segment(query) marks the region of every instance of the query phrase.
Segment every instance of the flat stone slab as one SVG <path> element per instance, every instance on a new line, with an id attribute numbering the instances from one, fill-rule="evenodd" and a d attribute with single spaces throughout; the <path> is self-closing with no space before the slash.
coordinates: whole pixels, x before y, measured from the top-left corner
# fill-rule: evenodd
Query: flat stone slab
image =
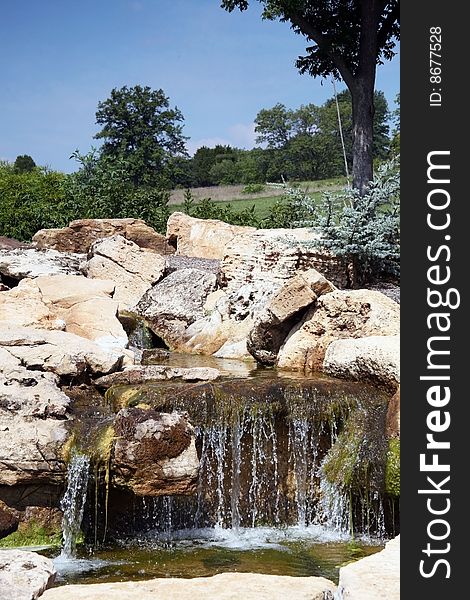
<path id="1" fill-rule="evenodd" d="M 400 535 L 387 543 L 384 550 L 341 568 L 340 573 L 337 600 L 399 600 L 400 596 Z"/>
<path id="2" fill-rule="evenodd" d="M 40 597 L 43 591 L 52 584 L 55 577 L 55 571 L 52 560 L 32 552 L 17 550 L 0 550 L 0 598 L 7 600 L 35 600 Z"/>
<path id="3" fill-rule="evenodd" d="M 219 378 L 220 374 L 220 370 L 209 367 L 195 367 L 187 368 L 162 365 L 149 365 L 147 366 L 132 366 L 128 367 L 122 371 L 109 374 L 95 380 L 95 385 L 102 388 L 108 388 L 114 385 L 138 385 L 146 382 L 177 379 L 181 379 L 185 381 L 212 381 Z"/>
<path id="4" fill-rule="evenodd" d="M 166 600 L 193 600 L 197 598 L 220 600 L 284 600 L 288 599 L 303 600 L 333 600 L 336 587 L 331 581 L 320 577 L 297 577 L 266 575 L 247 573 L 224 573 L 209 577 L 186 579 L 164 578 L 141 582 L 110 583 L 83 585 L 73 585 L 60 587 L 48 590 L 43 596 L 43 600 L 103 600 L 111 598 L 122 600 L 154 600 L 158 598 Z"/>

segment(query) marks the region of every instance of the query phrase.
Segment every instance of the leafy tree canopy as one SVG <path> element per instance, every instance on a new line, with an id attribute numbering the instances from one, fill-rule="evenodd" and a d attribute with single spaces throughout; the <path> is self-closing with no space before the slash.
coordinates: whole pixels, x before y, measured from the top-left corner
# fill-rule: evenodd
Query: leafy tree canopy
<path id="1" fill-rule="evenodd" d="M 119 89 L 113 89 L 108 99 L 99 103 L 96 118 L 97 124 L 103 127 L 94 137 L 104 141 L 101 151 L 102 157 L 120 158 L 125 159 L 135 185 L 164 186 L 168 184 L 168 165 L 174 157 L 186 156 L 185 139 L 182 131 L 184 118 L 178 108 L 171 108 L 169 99 L 161 89 L 153 90 L 147 86 L 137 85 L 129 88 L 125 86 Z"/>
<path id="2" fill-rule="evenodd" d="M 14 172 L 19 173 L 25 173 L 33 171 L 36 166 L 36 164 L 32 157 L 28 155 L 19 155 L 16 159 L 13 168 Z"/>

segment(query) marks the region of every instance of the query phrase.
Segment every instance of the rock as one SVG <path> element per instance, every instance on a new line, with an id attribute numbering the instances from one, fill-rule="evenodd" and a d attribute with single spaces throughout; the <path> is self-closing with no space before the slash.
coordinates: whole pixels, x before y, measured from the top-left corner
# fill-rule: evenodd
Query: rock
<path id="1" fill-rule="evenodd" d="M 18 528 L 19 522 L 19 516 L 18 511 L 15 510 L 6 505 L 1 499 L 0 502 L 0 539 L 3 538 L 12 533 Z"/>
<path id="2" fill-rule="evenodd" d="M 18 550 L 3 550 L 0 550 L 0 598 L 11 600 L 36 600 L 47 588 L 51 586 L 55 578 L 55 569 L 52 560 L 33 552 L 29 552 Z"/>
<path id="3" fill-rule="evenodd" d="M 0 323 L 0 357 L 4 358 L 10 368 L 13 368 L 20 363 L 35 372 L 42 371 L 49 371 L 61 376 L 72 376 L 76 377 L 86 373 L 93 375 L 100 375 L 109 373 L 121 367 L 124 355 L 122 350 L 117 349 L 107 350 L 95 343 L 73 334 L 61 331 L 50 331 L 11 326 Z"/>
<path id="4" fill-rule="evenodd" d="M 95 242 L 90 248 L 88 261 L 84 267 L 85 274 L 90 278 L 111 280 L 115 285 L 113 299 L 118 302 L 120 311 L 132 308 L 152 286 L 162 278 L 165 268 L 165 258 L 153 252 L 145 251 L 133 242 L 118 235 Z"/>
<path id="5" fill-rule="evenodd" d="M 313 268 L 322 274 L 336 286 L 345 287 L 348 282 L 349 275 L 341 260 L 318 249 L 320 234 L 313 229 L 300 228 L 298 229 L 279 229 L 251 231 L 236 237 L 225 247 L 225 253 L 221 265 L 221 279 L 229 296 L 237 294 L 240 289 L 245 288 L 245 295 L 250 297 L 250 304 L 262 302 L 266 292 L 274 294 L 295 275 Z"/>
<path id="6" fill-rule="evenodd" d="M 137 408 L 120 410 L 113 425 L 116 437 L 112 462 L 113 483 L 118 486 L 129 488 L 138 496 L 151 496 L 194 493 L 197 481 L 199 462 L 195 445 L 195 433 L 185 416 L 178 413 L 159 413 L 153 410 L 144 410 Z"/>
<path id="7" fill-rule="evenodd" d="M 157 365 L 168 360 L 170 357 L 170 351 L 160 348 L 154 348 L 150 349 L 143 349 L 142 354 L 141 365 Z"/>
<path id="8" fill-rule="evenodd" d="M 6 285 L 0 282 L 0 292 L 7 291 L 8 291 L 12 288 L 10 288 Z"/>
<path id="9" fill-rule="evenodd" d="M 142 247 L 161 254 L 167 254 L 175 251 L 167 243 L 165 237 L 146 224 L 143 220 L 129 218 L 127 219 L 83 219 L 72 221 L 69 226 L 61 229 L 44 229 L 37 232 L 33 237 L 33 242 L 38 249 L 51 248 L 60 252 L 87 253 L 94 242 L 100 239 L 120 235 Z"/>
<path id="10" fill-rule="evenodd" d="M 26 248 L 31 247 L 31 245 L 12 238 L 9 238 L 4 236 L 0 236 L 0 250 L 9 250 L 21 248 Z"/>
<path id="11" fill-rule="evenodd" d="M 390 400 L 387 412 L 386 419 L 386 434 L 388 438 L 400 438 L 400 388 L 399 386 L 395 393 Z"/>
<path id="12" fill-rule="evenodd" d="M 347 565 L 339 570 L 338 600 L 399 600 L 400 596 L 400 535 L 386 544 L 385 550 Z"/>
<path id="13" fill-rule="evenodd" d="M 254 232 L 256 228 L 231 225 L 218 220 L 202 219 L 194 218 L 179 212 L 173 212 L 167 222 L 167 238 L 170 244 L 176 248 L 176 254 L 188 257 L 196 257 L 208 259 L 223 259 L 226 246 L 238 236 L 248 232 Z"/>
<path id="14" fill-rule="evenodd" d="M 400 336 L 371 336 L 357 339 L 340 339 L 332 342 L 327 348 L 322 370 L 329 375 L 342 378 L 364 381 L 369 381 L 383 386 L 390 390 L 395 391 L 399 383 L 400 377 Z"/>
<path id="15" fill-rule="evenodd" d="M 88 279 L 82 276 L 61 275 L 22 280 L 17 287 L 0 295 L 0 324 L 6 322 L 13 325 L 43 329 L 63 330 L 94 341 L 105 349 L 123 349 L 127 344 L 128 338 L 117 317 L 118 303 L 111 298 L 116 284 L 110 281 Z"/>
<path id="16" fill-rule="evenodd" d="M 181 379 L 184 381 L 212 381 L 220 377 L 220 372 L 216 369 L 208 367 L 195 367 L 189 368 L 173 367 L 162 365 L 152 365 L 148 366 L 134 366 L 128 367 L 121 371 L 104 376 L 94 381 L 96 386 L 104 388 L 108 388 L 114 385 L 136 385 L 152 381 L 165 381 L 175 379 Z"/>
<path id="17" fill-rule="evenodd" d="M 399 334 L 399 305 L 379 292 L 367 290 L 337 290 L 319 297 L 313 308 L 309 309 L 300 323 L 294 326 L 279 351 L 277 365 L 281 368 L 295 370 L 322 371 L 326 351 L 330 343 L 337 339 L 376 336 L 393 336 Z"/>
<path id="18" fill-rule="evenodd" d="M 155 334 L 161 338 L 170 349 L 177 350 L 181 347 L 187 337 L 185 333 L 187 327 L 197 320 L 204 317 L 204 305 L 209 294 L 215 290 L 216 284 L 216 275 L 194 269 L 182 269 L 171 274 L 151 288 L 142 298 L 134 309 L 137 315 L 143 318 Z"/>
<path id="19" fill-rule="evenodd" d="M 163 578 L 146 581 L 139 581 L 101 584 L 73 585 L 48 590 L 43 596 L 43 600 L 101 600 L 105 598 L 119 598 L 119 600 L 153 600 L 158 597 L 167 600 L 194 600 L 194 598 L 202 597 L 212 600 L 279 600 L 290 598 L 297 600 L 333 600 L 336 587 L 332 582 L 321 577 L 298 577 L 244 573 L 223 573 L 210 577 L 199 577 L 191 579 L 173 578 Z"/>
<path id="20" fill-rule="evenodd" d="M 220 271 L 220 259 L 212 259 L 174 255 L 166 256 L 165 276 L 173 272 L 178 270 L 191 268 L 210 273 L 213 273 L 218 276 Z"/>
<path id="21" fill-rule="evenodd" d="M 17 281 L 27 278 L 32 278 L 49 275 L 79 275 L 79 267 L 85 256 L 80 254 L 62 253 L 51 250 L 39 250 L 32 248 L 0 250 L 0 274 Z"/>
<path id="22" fill-rule="evenodd" d="M 57 377 L 51 373 L 28 370 L 20 365 L 3 371 L 0 376 L 0 485 L 11 486 L 21 484 L 50 484 L 57 485 L 63 482 L 65 467 L 61 449 L 69 436 L 66 427 L 67 413 L 70 402 L 68 397 L 59 389 Z"/>
<path id="23" fill-rule="evenodd" d="M 320 295 L 333 291 L 336 287 L 313 268 L 291 278 L 269 301 L 256 320 L 255 324 L 248 337 L 247 348 L 254 358 L 263 364 L 271 365 L 275 364 L 279 349 L 298 318 L 300 313 L 315 302 Z"/>

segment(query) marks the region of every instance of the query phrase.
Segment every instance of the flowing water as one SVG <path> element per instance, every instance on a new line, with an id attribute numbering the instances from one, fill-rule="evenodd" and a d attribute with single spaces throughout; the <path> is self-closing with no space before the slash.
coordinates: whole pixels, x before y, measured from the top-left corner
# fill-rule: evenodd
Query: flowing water
<path id="1" fill-rule="evenodd" d="M 59 583 L 113 581 L 159 577 L 198 577 L 228 571 L 253 572 L 301 576 L 321 575 L 337 581 L 339 565 L 379 550 L 383 545 L 384 535 L 395 533 L 380 486 L 385 416 L 387 398 L 378 391 L 366 386 L 321 378 L 281 378 L 273 372 L 207 384 L 162 383 L 112 389 L 105 395 L 108 406 L 115 412 L 124 406 L 146 405 L 160 411 L 186 411 L 196 431 L 196 446 L 201 463 L 196 494 L 189 496 L 136 497 L 129 492 L 101 482 L 95 473 L 89 486 L 86 506 L 89 461 L 84 455 L 74 455 L 69 469 L 68 487 L 61 505 L 64 512 L 64 544 L 60 558 L 73 556 L 82 517 L 86 544 L 79 548 L 75 560 L 58 562 Z M 339 456 L 348 455 L 350 440 L 345 434 L 348 422 L 357 435 L 352 444 L 358 463 L 365 460 L 367 477 L 364 490 L 355 496 L 325 477 L 325 467 L 335 447 Z M 106 540 L 96 546 L 92 540 Z"/>

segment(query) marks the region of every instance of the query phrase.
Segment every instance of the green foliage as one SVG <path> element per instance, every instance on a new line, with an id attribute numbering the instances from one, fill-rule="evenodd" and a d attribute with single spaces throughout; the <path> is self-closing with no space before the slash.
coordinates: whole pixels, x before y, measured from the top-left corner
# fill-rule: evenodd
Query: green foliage
<path id="1" fill-rule="evenodd" d="M 152 91 L 151 87 L 138 85 L 130 88 L 126 86 L 119 89 L 113 89 L 108 99 L 99 103 L 95 121 L 103 128 L 94 138 L 105 140 L 101 150 L 101 156 L 114 160 L 123 159 L 130 176 L 135 186 L 165 187 L 169 186 L 170 166 L 171 160 L 177 157 L 186 155 L 185 140 L 182 130 L 183 115 L 177 108 L 170 108 L 169 99 L 161 89 Z"/>
<path id="2" fill-rule="evenodd" d="M 0 540 L 0 548 L 28 547 L 39 546 L 44 546 L 61 547 L 62 535 L 60 531 L 54 532 L 40 524 L 33 521 L 24 526 L 21 524 L 19 529 L 11 534 Z"/>
<path id="3" fill-rule="evenodd" d="M 165 231 L 169 212 L 168 205 L 169 191 L 147 186 L 136 187 L 128 161 L 124 157 L 99 156 L 96 151 L 92 151 L 86 155 L 82 155 L 77 151 L 72 155 L 81 165 L 79 171 L 70 175 L 67 180 L 66 193 L 67 199 L 66 212 L 73 218 L 142 218 L 159 232 Z"/>
<path id="4" fill-rule="evenodd" d="M 185 193 L 184 203 L 182 209 L 184 213 L 195 218 L 206 219 L 215 219 L 236 225 L 259 227 L 261 222 L 256 215 L 256 207 L 253 205 L 240 211 L 234 210 L 231 205 L 212 201 L 209 197 L 196 202 L 189 188 Z"/>
<path id="5" fill-rule="evenodd" d="M 14 164 L 13 169 L 15 173 L 27 173 L 33 171 L 36 166 L 36 164 L 32 157 L 28 155 L 19 155 L 16 159 Z"/>
<path id="6" fill-rule="evenodd" d="M 10 163 L 0 163 L 0 235 L 14 238 L 25 241 L 30 240 L 36 231 L 42 228 L 61 227 L 68 223 L 66 211 L 64 211 L 66 175 L 41 167 L 36 167 L 32 171 L 18 172 Z"/>
<path id="7" fill-rule="evenodd" d="M 265 189 L 266 186 L 262 184 L 254 183 L 249 183 L 251 184 L 247 184 L 242 190 L 242 193 L 248 195 L 253 194 L 257 194 L 262 193 Z"/>
<path id="8" fill-rule="evenodd" d="M 387 459 L 385 475 L 385 490 L 388 495 L 396 498 L 400 496 L 400 440 L 396 438 L 392 438 L 389 442 L 389 447 L 387 455 Z"/>

